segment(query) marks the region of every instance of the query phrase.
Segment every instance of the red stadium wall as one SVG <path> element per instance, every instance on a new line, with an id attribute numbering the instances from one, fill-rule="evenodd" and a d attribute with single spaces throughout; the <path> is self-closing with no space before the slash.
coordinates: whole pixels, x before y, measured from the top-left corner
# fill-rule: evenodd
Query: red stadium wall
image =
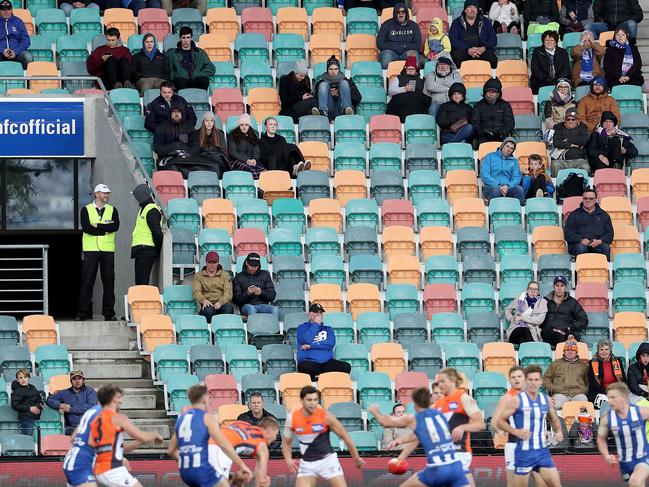
<path id="1" fill-rule="evenodd" d="M 596 487 L 625 485 L 621 480 L 618 468 L 607 466 L 599 455 L 556 455 L 554 459 L 560 471 L 563 487 Z M 33 487 L 53 487 L 66 486 L 60 461 L 49 461 L 33 462 L 0 462 L 0 486 Z M 366 458 L 366 467 L 360 472 L 349 458 L 341 459 L 349 487 L 396 487 L 410 475 L 410 473 L 398 477 L 387 473 L 386 468 L 389 457 Z M 167 460 L 131 460 L 132 471 L 145 487 L 169 487 L 182 486 L 175 461 Z M 480 456 L 473 459 L 472 469 L 478 487 L 500 487 L 505 485 L 505 475 L 502 456 Z M 270 474 L 273 479 L 272 487 L 291 487 L 295 485 L 294 475 L 288 475 L 284 460 L 276 459 L 270 461 Z M 409 460 L 411 468 L 416 471 L 424 467 L 425 461 L 424 457 L 416 457 Z"/>

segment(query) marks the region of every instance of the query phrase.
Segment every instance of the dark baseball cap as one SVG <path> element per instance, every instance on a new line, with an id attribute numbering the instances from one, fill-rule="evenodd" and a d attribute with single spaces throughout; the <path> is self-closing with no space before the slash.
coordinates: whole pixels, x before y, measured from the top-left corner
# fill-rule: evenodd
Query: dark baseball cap
<path id="1" fill-rule="evenodd" d="M 0 10 L 10 10 L 12 9 L 12 5 L 10 1 L 8 0 L 4 0 L 0 1 Z"/>
<path id="2" fill-rule="evenodd" d="M 567 279 L 563 276 L 557 276 L 554 278 L 553 285 L 556 285 L 557 283 L 561 283 L 565 286 L 569 285 Z"/>
<path id="3" fill-rule="evenodd" d="M 246 258 L 245 262 L 249 265 L 255 267 L 259 267 L 261 263 L 260 257 L 258 253 L 250 252 Z"/>
<path id="4" fill-rule="evenodd" d="M 309 312 L 316 313 L 325 313 L 325 311 L 323 307 L 318 303 L 312 303 L 309 308 Z"/>

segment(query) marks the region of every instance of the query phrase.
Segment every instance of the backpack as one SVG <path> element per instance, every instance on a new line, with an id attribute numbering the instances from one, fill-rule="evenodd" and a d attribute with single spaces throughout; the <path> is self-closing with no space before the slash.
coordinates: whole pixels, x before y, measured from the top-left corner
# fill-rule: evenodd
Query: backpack
<path id="1" fill-rule="evenodd" d="M 583 175 L 584 174 L 572 172 L 567 177 L 559 187 L 558 187 L 556 196 L 557 198 L 557 203 L 561 204 L 565 198 L 572 196 L 581 196 L 586 186 L 587 182 Z"/>

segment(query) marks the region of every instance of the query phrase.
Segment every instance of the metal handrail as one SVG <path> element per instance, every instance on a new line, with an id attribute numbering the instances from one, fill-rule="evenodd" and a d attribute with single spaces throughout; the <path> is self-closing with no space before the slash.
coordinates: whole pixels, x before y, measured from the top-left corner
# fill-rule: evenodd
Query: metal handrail
<path id="1" fill-rule="evenodd" d="M 14 261 L 19 260 L 31 261 L 38 260 L 42 261 L 42 279 L 29 278 L 21 279 L 11 278 L 13 279 L 0 279 L 0 281 L 15 282 L 42 282 L 42 289 L 3 289 L 1 292 L 21 293 L 22 292 L 42 292 L 43 296 L 43 300 L 23 299 L 0 300 L 0 303 L 18 302 L 19 303 L 43 303 L 42 313 L 46 315 L 49 314 L 49 290 L 48 281 L 49 277 L 48 266 L 48 254 L 49 244 L 35 244 L 13 245 L 0 245 L 0 250 L 35 250 L 33 249 L 41 250 L 41 258 L 27 257 L 23 259 L 17 259 L 14 257 L 10 259 L 6 258 L 0 258 L 0 262 L 8 260 Z M 9 271 L 13 272 L 20 271 L 38 271 L 39 269 L 35 267 L 33 268 L 10 268 L 6 269 L 0 268 L 0 271 Z M 4 312 L 24 314 L 38 312 L 42 310 L 5 310 Z"/>

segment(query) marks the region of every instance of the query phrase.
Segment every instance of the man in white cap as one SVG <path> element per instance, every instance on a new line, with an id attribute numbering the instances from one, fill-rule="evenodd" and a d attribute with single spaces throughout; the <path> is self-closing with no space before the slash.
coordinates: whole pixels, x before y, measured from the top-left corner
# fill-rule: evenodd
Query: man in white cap
<path id="1" fill-rule="evenodd" d="M 82 208 L 80 214 L 80 222 L 83 233 L 82 238 L 83 261 L 82 263 L 77 321 L 92 319 L 92 301 L 93 289 L 98 269 L 100 268 L 103 291 L 102 314 L 105 320 L 110 321 L 116 319 L 114 308 L 115 301 L 114 288 L 114 268 L 115 234 L 119 228 L 119 217 L 117 209 L 108 203 L 110 196 L 110 188 L 104 184 L 97 184 L 94 190 L 95 200 Z"/>

